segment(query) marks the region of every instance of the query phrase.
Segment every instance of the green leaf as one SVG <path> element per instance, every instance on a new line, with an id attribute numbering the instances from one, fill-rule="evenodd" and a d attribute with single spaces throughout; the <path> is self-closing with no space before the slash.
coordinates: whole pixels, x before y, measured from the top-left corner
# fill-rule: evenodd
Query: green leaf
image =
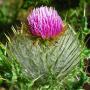
<path id="1" fill-rule="evenodd" d="M 54 76 L 57 80 L 62 81 L 62 77 L 64 80 L 64 78 L 78 63 L 79 61 L 80 63 L 81 46 L 78 39 L 77 35 L 74 31 L 72 27 L 69 24 L 68 27 L 66 31 L 65 31 L 63 35 L 62 35 L 57 39 L 56 40 L 51 42 L 46 42 L 49 44 L 43 44 L 41 39 L 38 39 L 38 44 L 37 42 L 37 38 L 36 40 L 30 35 L 28 35 L 24 33 L 19 33 L 15 34 L 15 35 L 14 39 L 9 40 L 12 42 L 8 43 L 9 50 L 11 51 L 12 55 L 9 55 L 10 58 L 13 58 L 13 55 L 21 65 L 23 69 L 23 72 L 24 74 L 32 79 L 35 79 L 41 76 L 38 82 L 45 83 L 47 82 L 47 78 Z M 35 46 L 34 43 L 37 43 Z"/>

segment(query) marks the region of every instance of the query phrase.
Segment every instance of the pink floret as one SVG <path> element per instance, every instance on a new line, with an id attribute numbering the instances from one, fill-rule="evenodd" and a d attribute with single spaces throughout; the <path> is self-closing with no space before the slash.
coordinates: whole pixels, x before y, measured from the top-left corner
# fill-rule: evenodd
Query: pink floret
<path id="1" fill-rule="evenodd" d="M 31 12 L 27 18 L 29 27 L 31 28 L 29 29 L 32 34 L 36 36 L 38 36 L 44 39 L 47 39 L 52 38 L 60 34 L 61 31 L 62 33 L 63 23 L 63 22 L 61 18 L 58 14 L 56 10 L 51 7 L 44 6 L 44 8 L 42 5 L 42 7 L 34 9 L 32 12 L 32 14 Z"/>

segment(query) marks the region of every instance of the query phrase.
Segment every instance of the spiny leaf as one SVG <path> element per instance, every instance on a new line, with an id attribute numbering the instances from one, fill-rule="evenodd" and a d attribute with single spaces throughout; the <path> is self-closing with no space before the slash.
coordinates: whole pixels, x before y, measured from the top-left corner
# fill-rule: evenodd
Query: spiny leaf
<path id="1" fill-rule="evenodd" d="M 11 40 L 12 43 L 8 43 L 8 46 L 13 55 L 15 56 L 18 61 L 21 65 L 23 69 L 23 72 L 28 76 L 33 79 L 40 77 L 39 79 L 43 82 L 47 82 L 47 78 L 49 75 L 53 75 L 56 78 L 61 81 L 63 77 L 64 78 L 75 66 L 76 65 L 77 65 L 80 60 L 81 46 L 79 42 L 78 38 L 72 27 L 69 25 L 67 29 L 64 34 L 60 36 L 57 40 L 50 44 L 45 44 L 47 45 L 42 44 L 41 39 L 39 40 L 38 38 L 38 42 L 35 46 L 34 43 L 35 42 L 37 42 L 37 40 L 35 40 L 30 36 L 26 34 L 22 33 L 16 34 L 15 35 L 14 39 Z M 11 57 L 10 55 L 9 57 Z"/>

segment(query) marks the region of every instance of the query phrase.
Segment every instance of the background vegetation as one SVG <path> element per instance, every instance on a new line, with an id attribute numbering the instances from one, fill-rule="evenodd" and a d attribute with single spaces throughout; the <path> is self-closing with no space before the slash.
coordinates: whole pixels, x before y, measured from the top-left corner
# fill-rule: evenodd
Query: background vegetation
<path id="1" fill-rule="evenodd" d="M 79 39 L 82 45 L 84 46 L 83 51 L 81 55 L 81 60 L 78 66 L 74 69 L 72 71 L 61 83 L 57 84 L 58 82 L 55 81 L 51 78 L 48 79 L 49 83 L 42 86 L 38 87 L 38 90 L 60 90 L 56 88 L 59 86 L 63 89 L 61 90 L 80 90 L 84 89 L 86 90 L 90 90 L 90 51 L 90 1 L 88 0 L 49 0 L 0 0 L 0 41 L 3 43 L 0 43 L 0 90 L 1 90 L 4 88 L 6 90 L 34 90 L 36 88 L 33 88 L 35 84 L 36 80 L 32 81 L 30 79 L 23 75 L 22 70 L 22 69 L 18 63 L 15 59 L 11 60 L 8 58 L 7 51 L 7 46 L 6 42 L 7 40 L 5 37 L 5 32 L 7 35 L 11 34 L 13 35 L 11 28 L 12 25 L 16 28 L 21 26 L 21 22 L 26 22 L 26 18 L 29 12 L 35 7 L 42 6 L 42 5 L 53 6 L 58 12 L 64 21 L 65 22 L 67 22 L 71 24 L 79 36 Z"/>

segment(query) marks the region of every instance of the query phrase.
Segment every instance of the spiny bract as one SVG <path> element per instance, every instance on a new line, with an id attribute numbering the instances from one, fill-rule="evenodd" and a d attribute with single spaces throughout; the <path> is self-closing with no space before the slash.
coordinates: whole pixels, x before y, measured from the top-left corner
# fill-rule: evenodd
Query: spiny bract
<path id="1" fill-rule="evenodd" d="M 80 56 L 81 50 L 80 44 L 76 35 L 73 31 L 72 27 L 70 25 L 68 28 L 63 35 L 62 35 L 55 41 L 50 44 L 47 42 L 44 46 L 44 44 L 41 40 L 41 38 L 39 41 L 30 36 L 26 34 L 20 33 L 15 34 L 14 40 L 13 38 L 8 44 L 9 48 L 9 49 L 11 52 L 16 58 L 21 65 L 23 69 L 23 72 L 28 76 L 33 79 L 39 78 L 42 82 L 46 82 L 48 77 L 51 75 L 56 76 L 54 77 L 61 81 L 62 80 L 63 80 L 66 75 L 72 70 L 75 65 L 77 65 L 80 60 Z M 36 44 L 34 43 L 38 41 L 38 43 Z M 10 58 L 12 58 L 11 55 L 10 56 L 9 54 Z"/>

